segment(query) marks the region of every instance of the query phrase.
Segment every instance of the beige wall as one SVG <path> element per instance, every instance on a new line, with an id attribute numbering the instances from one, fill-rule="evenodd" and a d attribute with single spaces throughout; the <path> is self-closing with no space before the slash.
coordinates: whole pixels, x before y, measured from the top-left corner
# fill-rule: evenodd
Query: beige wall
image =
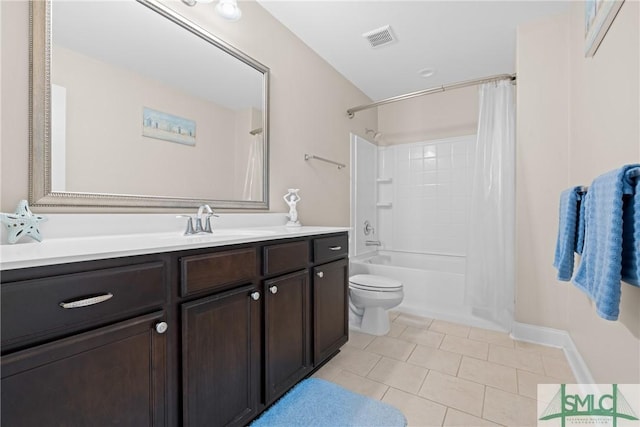
<path id="1" fill-rule="evenodd" d="M 583 2 L 574 2 L 566 14 L 521 26 L 518 31 L 517 53 L 518 93 L 516 236 L 517 248 L 516 321 L 568 330 L 597 382 L 606 383 L 617 382 L 640 383 L 640 320 L 638 316 L 640 304 L 640 289 L 622 283 L 621 320 L 613 322 L 599 318 L 588 298 L 570 283 L 556 281 L 556 272 L 552 266 L 557 228 L 558 196 L 563 189 L 573 185 L 588 185 L 596 176 L 622 165 L 640 161 L 639 98 L 639 41 L 640 3 L 626 1 L 595 56 L 584 59 L 584 19 Z"/>
<path id="2" fill-rule="evenodd" d="M 190 8 L 178 1 L 165 1 L 168 5 L 210 31 L 217 36 L 245 52 L 271 69 L 270 118 L 270 203 L 272 212 L 287 212 L 288 208 L 282 198 L 288 187 L 300 188 L 302 200 L 298 206 L 301 221 L 306 224 L 323 225 L 349 225 L 349 168 L 338 171 L 334 166 L 314 161 L 304 162 L 305 152 L 349 164 L 349 132 L 364 134 L 364 128 L 378 128 L 375 110 L 359 113 L 351 121 L 345 114 L 349 107 L 370 102 L 367 97 L 305 45 L 254 1 L 242 1 L 243 18 L 236 23 L 226 22 L 217 16 L 210 5 L 200 5 Z M 2 124 L 11 123 L 11 127 L 2 126 L 1 211 L 12 211 L 18 201 L 28 196 L 28 6 L 25 1 L 14 2 L 2 2 L 2 59 Z"/>
<path id="3" fill-rule="evenodd" d="M 414 98 L 378 107 L 378 130 L 383 135 L 379 141 L 379 145 L 387 145 L 423 141 L 474 134 L 477 130 L 478 110 L 478 86 L 463 88 Z"/>

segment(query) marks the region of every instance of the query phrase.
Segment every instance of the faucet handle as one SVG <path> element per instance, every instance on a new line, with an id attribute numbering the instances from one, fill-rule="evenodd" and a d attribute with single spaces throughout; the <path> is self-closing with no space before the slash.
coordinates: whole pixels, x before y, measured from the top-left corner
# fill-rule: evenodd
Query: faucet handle
<path id="1" fill-rule="evenodd" d="M 373 226 L 371 226 L 370 222 L 367 220 L 365 220 L 364 225 L 364 232 L 365 236 L 367 236 L 372 233 L 375 234 L 375 230 Z"/>
<path id="2" fill-rule="evenodd" d="M 204 230 L 202 230 L 206 233 L 212 233 L 211 218 L 212 217 L 219 217 L 219 215 L 214 214 L 213 209 L 212 212 L 207 212 L 205 216 L 205 223 Z"/>
<path id="3" fill-rule="evenodd" d="M 186 231 L 185 229 L 184 235 L 188 235 L 197 234 L 194 230 L 193 223 L 193 218 L 189 215 L 177 215 L 176 218 L 186 218 L 188 219 L 187 224 Z"/>

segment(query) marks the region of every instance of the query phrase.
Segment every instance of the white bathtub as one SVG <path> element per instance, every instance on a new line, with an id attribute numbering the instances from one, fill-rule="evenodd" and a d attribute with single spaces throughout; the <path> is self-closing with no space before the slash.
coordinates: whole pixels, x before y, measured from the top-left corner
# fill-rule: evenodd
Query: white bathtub
<path id="1" fill-rule="evenodd" d="M 403 285 L 405 296 L 403 301 L 397 310 L 422 316 L 475 325 L 489 327 L 484 321 L 473 316 L 469 307 L 464 304 L 465 268 L 466 259 L 462 256 L 450 256 L 391 251 L 380 251 L 374 253 L 352 258 L 350 262 L 350 275 L 361 274 L 372 274 L 389 277 L 401 281 Z"/>

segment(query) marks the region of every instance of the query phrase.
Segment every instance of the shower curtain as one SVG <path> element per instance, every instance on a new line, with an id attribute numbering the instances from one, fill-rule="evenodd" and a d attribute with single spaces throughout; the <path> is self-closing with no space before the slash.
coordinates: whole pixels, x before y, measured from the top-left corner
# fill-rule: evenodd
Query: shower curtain
<path id="1" fill-rule="evenodd" d="M 514 301 L 514 254 L 515 190 L 514 186 L 515 174 L 515 104 L 514 87 L 508 79 L 484 84 L 479 89 L 479 118 L 474 172 L 471 180 L 472 186 L 467 247 L 465 302 L 476 316 L 489 320 L 510 331 L 513 323 Z"/>
<path id="2" fill-rule="evenodd" d="M 262 180 L 263 174 L 263 169 L 264 147 L 262 134 L 259 133 L 254 136 L 249 149 L 248 161 L 243 190 L 243 200 L 250 201 L 258 201 L 263 200 L 262 196 L 263 186 Z"/>

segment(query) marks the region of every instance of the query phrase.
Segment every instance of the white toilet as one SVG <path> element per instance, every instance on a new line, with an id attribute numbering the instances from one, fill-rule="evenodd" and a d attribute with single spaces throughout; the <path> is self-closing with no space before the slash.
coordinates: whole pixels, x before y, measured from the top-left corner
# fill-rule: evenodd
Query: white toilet
<path id="1" fill-rule="evenodd" d="M 349 321 L 351 329 L 374 335 L 385 335 L 390 328 L 387 310 L 399 305 L 404 298 L 403 286 L 401 282 L 387 277 L 365 274 L 359 274 L 349 277 L 349 302 L 350 310 Z"/>

